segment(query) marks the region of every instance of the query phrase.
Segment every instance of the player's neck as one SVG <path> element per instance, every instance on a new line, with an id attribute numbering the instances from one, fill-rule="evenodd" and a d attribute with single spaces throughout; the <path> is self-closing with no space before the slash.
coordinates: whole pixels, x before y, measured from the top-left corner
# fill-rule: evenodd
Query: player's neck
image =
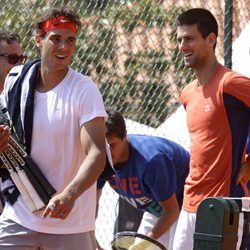
<path id="1" fill-rule="evenodd" d="M 208 63 L 202 67 L 198 69 L 195 69 L 195 73 L 197 78 L 197 86 L 204 86 L 214 74 L 216 69 L 218 65 L 218 61 L 216 59 L 209 63 Z"/>
<path id="2" fill-rule="evenodd" d="M 52 89 L 56 86 L 64 79 L 67 74 L 68 70 L 68 68 L 66 68 L 63 70 L 59 72 L 54 72 L 45 67 L 41 67 L 39 74 L 37 86 L 37 90 L 41 92 L 46 92 Z"/>
<path id="3" fill-rule="evenodd" d="M 114 165 L 115 169 L 121 169 L 125 166 L 129 159 L 130 152 L 130 148 L 129 143 L 126 139 L 126 143 L 124 144 L 124 148 L 122 156 L 122 158 L 120 158 L 119 162 Z"/>

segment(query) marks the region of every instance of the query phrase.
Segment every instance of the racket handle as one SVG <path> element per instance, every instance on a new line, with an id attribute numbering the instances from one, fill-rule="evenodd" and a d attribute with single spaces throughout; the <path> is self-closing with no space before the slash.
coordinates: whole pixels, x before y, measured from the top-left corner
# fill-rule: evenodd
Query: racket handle
<path id="1" fill-rule="evenodd" d="M 36 210 L 39 210 L 46 206 L 45 205 L 43 201 L 42 201 L 40 197 L 37 193 L 37 191 L 36 191 L 31 183 L 28 178 L 24 171 L 24 170 L 19 169 L 18 172 L 17 172 L 27 191 L 28 189 L 29 191 L 30 197 L 31 197 L 36 207 Z"/>
<path id="2" fill-rule="evenodd" d="M 22 157 L 21 161 L 19 160 L 20 165 L 21 163 L 21 168 L 23 169 L 31 183 L 42 200 L 44 204 L 47 204 L 52 196 L 56 193 L 56 191 L 46 178 L 40 169 L 34 161 L 29 157 L 21 144 L 12 136 L 11 135 L 10 142 L 10 148 L 11 148 L 16 152 L 15 154 L 17 158 L 20 154 L 21 159 Z"/>
<path id="3" fill-rule="evenodd" d="M 18 175 L 15 171 L 10 171 L 10 175 L 14 183 L 18 189 L 21 195 L 21 197 L 24 201 L 25 203 L 28 207 L 31 212 L 35 212 L 37 210 L 36 207 L 36 206 L 33 201 L 28 192 L 24 186 L 21 180 Z"/>
<path id="4" fill-rule="evenodd" d="M 27 165 L 28 164 L 24 164 L 22 167 L 27 177 L 32 185 L 43 202 L 44 204 L 48 204 L 49 201 L 51 197 L 46 191 L 42 185 L 41 184 L 36 177 L 37 176 L 34 176 L 32 171 L 31 170 Z"/>
<path id="5" fill-rule="evenodd" d="M 32 159 L 31 157 L 27 156 L 24 159 L 27 165 L 27 166 L 33 175 L 37 180 L 38 181 L 45 191 L 50 201 L 50 199 L 56 192 L 56 191 L 52 185 L 49 182 L 40 169 L 37 165 Z"/>
<path id="6" fill-rule="evenodd" d="M 9 161 L 12 165 L 12 166 L 20 176 L 20 177 L 25 185 L 27 185 L 27 190 L 29 190 L 34 201 L 36 205 L 37 209 L 41 209 L 45 204 L 45 203 L 41 198 L 41 197 L 45 197 L 45 201 L 49 200 L 48 199 L 48 196 L 44 189 L 40 184 L 38 180 L 35 179 L 35 178 L 26 166 L 27 165 L 24 158 L 20 155 L 20 151 L 17 150 L 17 146 L 15 149 L 13 145 L 9 144 L 7 148 L 4 152 L 4 154 Z M 28 171 L 26 175 L 25 169 Z"/>

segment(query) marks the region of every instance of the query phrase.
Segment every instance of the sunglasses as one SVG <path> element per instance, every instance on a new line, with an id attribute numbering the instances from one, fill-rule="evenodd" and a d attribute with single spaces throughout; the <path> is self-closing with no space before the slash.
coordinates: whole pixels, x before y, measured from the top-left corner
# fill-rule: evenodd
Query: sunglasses
<path id="1" fill-rule="evenodd" d="M 8 54 L 10 55 L 4 54 L 0 54 L 0 56 L 2 56 L 8 58 L 8 63 L 14 65 L 15 65 L 19 62 L 21 62 L 21 64 L 24 64 L 26 62 L 27 58 L 26 56 L 22 55 L 18 56 L 17 54 Z"/>

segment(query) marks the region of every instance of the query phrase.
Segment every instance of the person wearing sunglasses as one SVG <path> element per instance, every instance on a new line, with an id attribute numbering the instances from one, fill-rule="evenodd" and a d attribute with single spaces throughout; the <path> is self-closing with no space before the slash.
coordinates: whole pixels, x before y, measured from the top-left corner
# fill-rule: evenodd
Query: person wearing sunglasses
<path id="1" fill-rule="evenodd" d="M 20 37 L 19 35 L 15 33 L 11 33 L 10 31 L 0 31 L 0 92 L 2 92 L 5 78 L 9 72 L 15 65 L 24 64 L 26 60 L 26 56 L 23 55 L 22 49 L 20 45 Z"/>
<path id="2" fill-rule="evenodd" d="M 0 31 L 0 92 L 4 91 L 3 90 L 4 82 L 7 75 L 12 68 L 16 65 L 20 64 L 25 63 L 26 59 L 26 58 L 23 54 L 22 49 L 20 45 L 20 38 L 18 34 L 8 31 L 2 31 L 4 30 Z M 5 146 L 8 142 L 9 135 L 9 131 L 7 127 L 2 125 L 0 125 L 0 149 L 5 147 Z M 2 182 L 0 182 L 0 213 L 1 215 L 4 205 L 4 201 L 1 190 L 2 190 L 1 185 Z M 2 162 L 0 162 L 0 165 L 2 165 Z"/>

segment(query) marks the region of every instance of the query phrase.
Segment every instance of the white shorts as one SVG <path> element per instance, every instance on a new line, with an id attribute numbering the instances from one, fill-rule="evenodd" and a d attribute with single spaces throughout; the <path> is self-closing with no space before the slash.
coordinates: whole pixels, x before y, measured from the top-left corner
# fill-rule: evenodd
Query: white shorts
<path id="1" fill-rule="evenodd" d="M 7 218 L 0 216 L 0 250 L 58 250 L 77 250 L 81 249 L 88 250 L 96 250 L 96 244 L 94 231 L 87 232 L 83 233 L 69 234 L 49 234 L 37 232 L 26 228 Z"/>
<path id="2" fill-rule="evenodd" d="M 180 214 L 179 217 L 175 234 L 173 245 L 173 249 L 176 250 L 184 250 L 182 249 L 188 250 L 192 250 L 193 248 L 193 238 L 195 230 L 196 214 L 196 213 L 189 212 L 185 211 L 182 209 Z M 243 231 L 243 224 L 244 220 L 243 213 L 240 213 L 239 220 L 238 235 L 237 250 L 240 249 L 241 242 Z"/>
<path id="3" fill-rule="evenodd" d="M 158 221 L 159 217 L 157 217 L 150 213 L 146 212 L 144 212 L 139 228 L 137 232 L 145 235 L 149 233 L 156 223 Z M 171 226 L 167 232 L 166 232 L 159 238 L 156 240 L 159 242 L 167 248 L 167 250 L 172 250 L 173 248 L 173 241 L 176 227 L 177 223 L 177 219 L 176 222 Z"/>

